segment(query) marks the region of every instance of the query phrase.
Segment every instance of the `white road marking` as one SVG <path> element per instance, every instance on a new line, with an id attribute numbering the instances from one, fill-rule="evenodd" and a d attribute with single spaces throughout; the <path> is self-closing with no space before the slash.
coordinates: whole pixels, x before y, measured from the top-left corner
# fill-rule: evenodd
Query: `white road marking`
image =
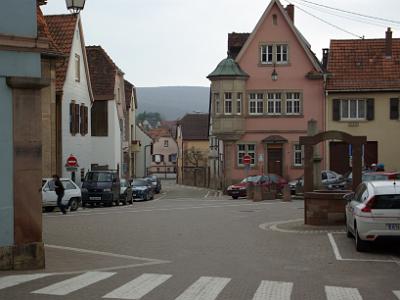
<path id="1" fill-rule="evenodd" d="M 331 286 L 326 286 L 325 289 L 327 300 L 362 300 L 362 298 L 358 290 L 359 289 L 353 288 L 335 287 Z"/>
<path id="2" fill-rule="evenodd" d="M 78 276 L 74 277 L 49 286 L 32 292 L 34 294 L 40 294 L 51 295 L 64 296 L 98 282 L 108 278 L 116 274 L 112 272 L 88 272 Z"/>
<path id="3" fill-rule="evenodd" d="M 137 278 L 104 296 L 103 298 L 122 299 L 130 299 L 134 300 L 136 299 L 140 299 L 154 289 L 169 279 L 173 275 L 161 274 L 143 274 Z"/>
<path id="4" fill-rule="evenodd" d="M 363 262 L 369 262 L 388 263 L 394 263 L 398 264 L 398 262 L 394 259 L 390 260 L 386 259 L 363 259 L 347 258 L 343 258 L 340 252 L 332 233 L 328 233 L 328 237 L 333 251 L 335 256 L 336 260 L 340 261 L 344 261 Z"/>
<path id="5" fill-rule="evenodd" d="M 24 283 L 38 279 L 46 277 L 51 275 L 53 274 L 41 273 L 43 274 L 39 274 L 19 275 L 13 275 L 2 277 L 0 277 L 0 290 L 6 288 L 11 287 Z"/>
<path id="6" fill-rule="evenodd" d="M 328 237 L 334 253 L 336 260 L 343 260 L 343 259 L 338 248 L 336 243 L 334 239 L 332 234 L 330 233 L 328 233 Z"/>
<path id="7" fill-rule="evenodd" d="M 212 300 L 216 299 L 219 294 L 223 289 L 230 281 L 231 279 L 227 278 L 213 277 L 201 277 L 179 296 L 175 300 Z"/>
<path id="8" fill-rule="evenodd" d="M 393 291 L 394 295 L 400 300 L 400 291 Z"/>
<path id="9" fill-rule="evenodd" d="M 293 283 L 288 282 L 266 281 L 262 281 L 255 294 L 253 298 L 253 300 L 290 300 L 293 287 Z"/>
<path id="10" fill-rule="evenodd" d="M 253 203 L 239 204 L 217 205 L 207 205 L 188 207 L 165 208 L 144 209 L 138 210 L 111 211 L 106 212 L 92 213 L 82 213 L 68 214 L 62 217 L 63 219 L 71 217 L 88 216 L 102 215 L 121 214 L 137 213 L 150 212 L 164 211 L 187 210 L 193 209 L 216 208 L 234 207 L 247 206 L 257 206 L 264 205 L 281 204 L 281 202 L 268 202 L 264 203 Z M 55 218 L 60 219 L 59 215 L 44 215 L 45 218 Z"/>

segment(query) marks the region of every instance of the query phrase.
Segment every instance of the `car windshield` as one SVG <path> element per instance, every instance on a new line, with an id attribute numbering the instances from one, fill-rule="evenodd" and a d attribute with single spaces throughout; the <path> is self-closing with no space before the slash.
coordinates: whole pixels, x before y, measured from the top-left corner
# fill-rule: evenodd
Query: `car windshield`
<path id="1" fill-rule="evenodd" d="M 105 182 L 111 182 L 113 179 L 112 173 L 106 172 L 89 172 L 86 176 L 86 181 Z"/>
<path id="2" fill-rule="evenodd" d="M 133 180 L 132 182 L 132 186 L 147 186 L 147 182 L 144 180 Z"/>
<path id="3" fill-rule="evenodd" d="M 247 182 L 257 182 L 261 180 L 262 176 L 252 176 L 247 178 Z"/>

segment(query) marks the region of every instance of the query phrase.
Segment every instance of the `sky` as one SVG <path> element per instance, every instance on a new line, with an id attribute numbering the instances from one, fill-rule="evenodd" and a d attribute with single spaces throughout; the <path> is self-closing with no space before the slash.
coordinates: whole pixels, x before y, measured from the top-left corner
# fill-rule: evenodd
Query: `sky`
<path id="1" fill-rule="evenodd" d="M 86 45 L 101 45 L 124 72 L 126 78 L 138 87 L 171 86 L 209 86 L 207 76 L 227 54 L 227 36 L 229 32 L 251 32 L 269 4 L 269 0 L 86 0 L 85 9 L 81 12 Z M 394 38 L 400 38 L 400 0 L 309 0 L 320 4 L 359 13 L 397 21 L 397 25 L 384 22 L 378 26 L 369 24 L 354 21 L 355 17 L 348 14 L 337 16 L 338 12 L 314 6 L 302 0 L 290 0 L 295 6 L 295 25 L 310 43 L 313 50 L 320 59 L 323 48 L 328 48 L 330 39 L 351 39 L 356 37 L 330 26 L 303 12 L 300 8 L 321 18 L 365 38 L 384 38 L 387 26 L 391 26 Z M 42 8 L 45 14 L 68 14 L 64 0 L 48 0 L 48 4 Z M 286 0 L 280 0 L 283 5 L 289 4 Z"/>

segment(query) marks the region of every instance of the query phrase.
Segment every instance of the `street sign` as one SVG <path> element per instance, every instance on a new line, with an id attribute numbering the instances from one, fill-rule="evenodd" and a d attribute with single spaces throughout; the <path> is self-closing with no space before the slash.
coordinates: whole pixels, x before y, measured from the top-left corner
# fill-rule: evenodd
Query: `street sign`
<path id="1" fill-rule="evenodd" d="M 77 168 L 78 166 L 78 162 L 77 158 L 73 155 L 70 155 L 67 159 L 66 163 L 66 167 L 69 168 Z"/>
<path id="2" fill-rule="evenodd" d="M 251 156 L 249 155 L 244 155 L 243 160 L 243 164 L 248 165 L 252 164 L 251 163 Z"/>

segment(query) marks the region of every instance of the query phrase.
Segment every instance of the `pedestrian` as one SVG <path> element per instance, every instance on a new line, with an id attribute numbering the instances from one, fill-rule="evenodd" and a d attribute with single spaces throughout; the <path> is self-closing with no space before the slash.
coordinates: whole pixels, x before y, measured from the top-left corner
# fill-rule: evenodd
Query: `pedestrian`
<path id="1" fill-rule="evenodd" d="M 64 197 L 64 190 L 65 190 L 61 181 L 58 175 L 56 175 L 56 174 L 52 176 L 53 178 L 55 189 L 55 190 L 57 197 L 57 205 L 61 211 L 64 215 L 67 213 L 65 207 L 62 202 L 62 198 Z"/>

